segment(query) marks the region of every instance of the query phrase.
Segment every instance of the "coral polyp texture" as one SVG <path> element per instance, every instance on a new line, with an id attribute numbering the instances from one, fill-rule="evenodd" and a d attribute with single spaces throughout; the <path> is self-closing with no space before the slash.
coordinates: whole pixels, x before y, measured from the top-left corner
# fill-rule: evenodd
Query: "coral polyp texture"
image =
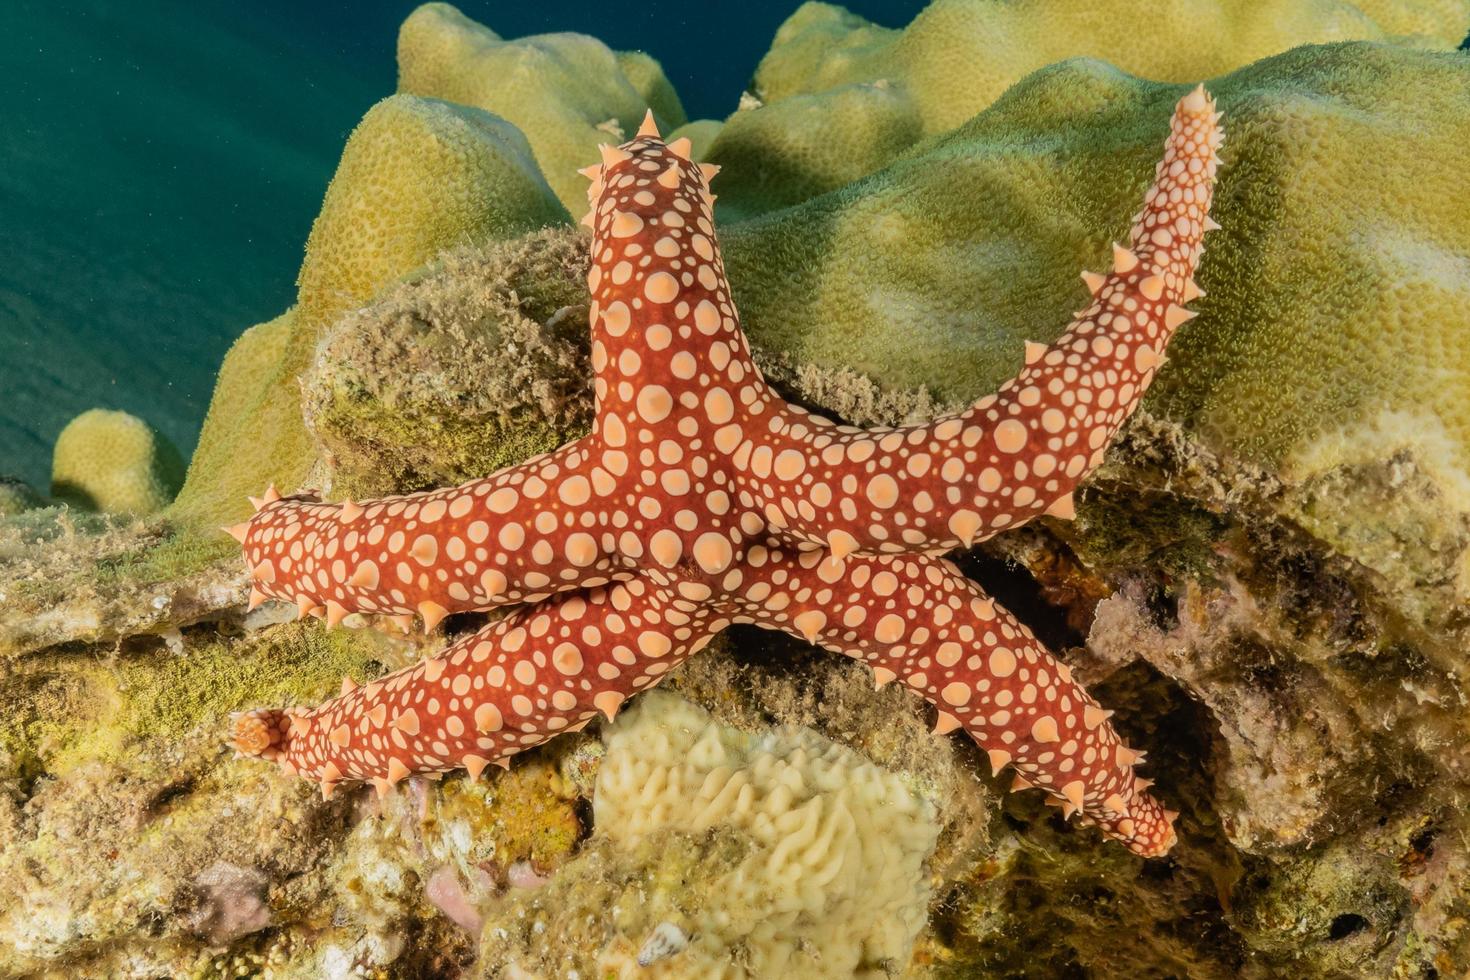
<path id="1" fill-rule="evenodd" d="M 508 41 L 446 3 L 427 3 L 416 9 L 403 23 L 398 38 L 399 92 L 474 106 L 503 117 L 524 133 L 547 180 L 570 211 L 579 207 L 582 189 L 575 172 L 602 143 L 615 142 L 636 127 L 648 107 L 663 126 L 672 128 L 686 122 L 682 105 L 657 62 L 639 52 L 617 53 L 589 35 L 567 32 L 543 34 Z"/>
<path id="2" fill-rule="evenodd" d="M 85 510 L 135 516 L 153 513 L 168 505 L 183 482 L 184 462 L 172 444 L 144 420 L 123 411 L 94 409 L 77 416 L 59 433 L 53 454 L 51 493 L 58 499 Z"/>
<path id="3" fill-rule="evenodd" d="M 1171 818 L 1134 770 L 1142 756 L 1124 744 L 1100 707 L 1022 624 L 940 556 L 1041 516 L 1072 517 L 1072 494 L 1147 389 L 1192 298 L 1222 137 L 1212 102 L 1200 86 L 1178 102 L 1154 181 L 1110 272 L 1082 274 L 1093 299 L 1053 345 L 1027 344 L 1020 374 L 969 408 L 916 425 L 866 430 L 840 425 L 785 402 L 765 384 L 738 323 L 712 223 L 711 166 L 690 162 L 688 141 L 663 142 L 650 111 L 635 140 L 602 150 L 602 163 L 587 167 L 596 412 L 591 434 L 558 450 L 457 488 L 373 501 L 331 504 L 269 491 L 252 518 L 230 530 L 241 542 L 253 578 L 253 604 L 283 598 L 335 625 L 354 611 L 422 620 L 431 630 L 450 612 L 520 607 L 428 660 L 357 688 L 314 709 L 259 709 L 237 717 L 231 739 L 242 753 L 268 757 L 330 790 L 342 780 L 371 780 L 383 793 L 410 773 L 482 769 L 618 708 L 734 622 L 780 630 L 867 662 L 879 685 L 897 679 L 937 706 L 937 732 L 964 730 L 987 751 L 994 771 L 1013 765 L 1020 778 L 1141 855 L 1162 855 L 1175 841 Z"/>
<path id="4" fill-rule="evenodd" d="M 682 833 L 694 835 L 731 832 L 742 855 L 707 885 L 708 897 L 687 920 L 660 922 L 663 934 L 688 935 L 689 948 L 678 960 L 659 955 L 659 926 L 634 939 L 605 943 L 599 966 L 605 969 L 641 963 L 652 977 L 838 977 L 871 976 L 885 962 L 904 963 L 924 922 L 930 888 L 925 866 L 940 833 L 934 807 L 903 778 L 808 729 L 785 727 L 755 734 L 720 723 L 698 706 L 660 690 L 651 693 L 609 729 L 594 793 L 594 821 L 600 833 L 628 850 L 642 839 Z M 737 968 L 730 962 L 732 948 L 746 953 Z"/>

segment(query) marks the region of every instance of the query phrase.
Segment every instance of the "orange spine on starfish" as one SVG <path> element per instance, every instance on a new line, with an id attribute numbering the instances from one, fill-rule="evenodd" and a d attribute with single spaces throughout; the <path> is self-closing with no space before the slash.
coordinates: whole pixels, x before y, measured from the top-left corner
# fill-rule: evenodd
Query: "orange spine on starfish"
<path id="1" fill-rule="evenodd" d="M 435 656 L 376 681 L 344 685 L 343 694 L 313 709 L 259 710 L 236 716 L 232 738 L 240 752 L 272 759 L 290 771 L 322 783 L 326 792 L 342 780 L 372 782 L 381 793 L 410 773 L 437 773 L 465 767 L 476 778 L 488 764 L 507 765 L 511 756 L 585 723 L 598 712 L 612 719 L 628 696 L 653 684 L 727 624 L 699 605 L 708 591 L 688 584 L 658 586 L 639 580 L 590 589 L 524 607 L 462 639 Z"/>
<path id="2" fill-rule="evenodd" d="M 593 433 L 563 449 L 451 490 L 338 506 L 269 492 L 252 519 L 227 530 L 242 542 L 253 580 L 252 603 L 280 597 L 335 624 L 352 611 L 422 616 L 431 628 L 448 612 L 527 604 L 433 658 L 343 693 L 314 709 L 258 710 L 237 716 L 231 740 L 243 754 L 267 757 L 330 788 L 345 780 L 371 781 L 383 792 L 409 773 L 482 768 L 618 708 L 733 620 L 782 629 L 870 663 L 879 682 L 899 678 L 940 708 L 938 732 L 963 729 L 985 748 L 996 771 L 1006 765 L 1140 854 L 1161 854 L 1174 841 L 1170 818 L 1131 771 L 1141 755 L 1122 745 L 1103 711 L 1025 629 L 933 553 L 1047 513 L 1070 517 L 1070 492 L 1138 402 L 1190 300 L 1216 165 L 1217 117 L 1201 88 L 1181 100 L 1157 178 L 1127 249 L 1118 249 L 1111 274 L 1085 277 L 1095 300 L 1053 346 L 1028 345 L 1021 375 L 968 411 L 924 426 L 866 431 L 842 427 L 783 402 L 761 379 L 738 321 L 712 226 L 711 166 L 690 162 L 688 141 L 663 142 L 650 123 L 588 170 L 592 355 L 597 409 Z"/>

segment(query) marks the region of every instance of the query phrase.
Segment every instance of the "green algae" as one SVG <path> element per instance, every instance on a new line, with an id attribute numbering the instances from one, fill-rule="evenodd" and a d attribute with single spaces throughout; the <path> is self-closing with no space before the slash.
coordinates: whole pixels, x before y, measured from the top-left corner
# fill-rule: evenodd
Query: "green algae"
<path id="1" fill-rule="evenodd" d="M 365 677 L 380 672 L 388 640 L 373 631 L 327 631 L 313 625 L 289 624 L 234 639 L 204 630 L 199 638 L 187 637 L 185 654 L 124 650 L 108 655 L 82 652 L 42 663 L 21 662 L 4 679 L 7 716 L 0 728 L 0 748 L 19 757 L 31 746 L 43 746 L 48 771 L 57 773 L 91 761 L 110 762 L 137 751 L 136 741 L 168 742 L 204 731 L 213 739 L 227 726 L 229 712 L 263 704 L 305 704 L 320 701 L 337 689 L 343 676 Z"/>

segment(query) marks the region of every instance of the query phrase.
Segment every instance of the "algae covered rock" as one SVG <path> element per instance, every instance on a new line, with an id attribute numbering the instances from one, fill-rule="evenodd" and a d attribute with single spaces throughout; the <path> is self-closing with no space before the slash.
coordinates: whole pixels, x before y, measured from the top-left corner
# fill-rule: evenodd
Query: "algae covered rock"
<path id="1" fill-rule="evenodd" d="M 44 502 L 40 495 L 24 481 L 19 478 L 0 476 L 0 517 L 12 516 L 21 512 L 42 506 Z"/>
<path id="2" fill-rule="evenodd" d="M 306 415 L 312 431 L 331 460 L 335 486 L 343 493 L 362 495 L 459 483 L 552 448 L 585 431 L 590 423 L 584 246 L 578 237 L 562 233 L 537 233 L 515 241 L 446 254 L 434 269 L 393 290 L 377 302 L 345 317 L 328 333 L 303 383 Z"/>
<path id="3" fill-rule="evenodd" d="M 349 139 L 309 239 L 299 279 L 302 315 L 322 322 L 373 297 L 388 281 L 429 261 L 449 242 L 474 242 L 489 237 L 507 237 L 568 219 L 539 171 L 525 138 L 513 125 L 486 112 L 443 101 L 400 95 L 385 99 L 368 112 Z"/>
<path id="4" fill-rule="evenodd" d="M 160 510 L 172 500 L 182 482 L 184 462 L 171 443 L 143 420 L 122 411 L 93 409 L 71 420 L 58 437 L 53 456 L 51 492 L 57 499 L 83 509 L 123 515 L 144 515 Z"/>
<path id="5" fill-rule="evenodd" d="M 646 110 L 652 107 L 661 129 L 670 130 L 686 121 L 676 94 L 655 61 L 645 55 L 618 54 L 591 36 L 567 32 L 506 40 L 446 3 L 425 3 L 404 21 L 398 40 L 399 91 L 485 109 L 511 122 L 524 133 L 544 174 L 566 208 L 577 215 L 585 209 L 585 181 L 575 172 L 597 159 L 597 144 L 619 142 L 636 130 Z"/>

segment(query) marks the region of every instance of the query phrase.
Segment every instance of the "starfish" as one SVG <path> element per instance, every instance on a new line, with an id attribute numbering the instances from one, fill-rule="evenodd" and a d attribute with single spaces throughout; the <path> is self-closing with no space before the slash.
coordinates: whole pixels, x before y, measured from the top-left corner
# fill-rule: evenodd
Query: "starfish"
<path id="1" fill-rule="evenodd" d="M 709 181 L 719 168 L 691 161 L 689 140 L 663 141 L 649 116 L 633 141 L 601 148 L 601 163 L 589 168 L 591 362 L 595 372 L 596 419 L 591 434 L 558 450 L 458 487 L 364 502 L 330 503 L 269 491 L 248 521 L 229 529 L 241 543 L 252 575 L 252 606 L 275 597 L 337 625 L 350 611 L 383 614 L 433 630 L 447 613 L 512 607 L 507 614 L 427 659 L 361 686 L 346 678 L 341 695 L 313 708 L 259 709 L 235 716 L 231 739 L 237 749 L 319 782 L 325 795 L 343 781 L 371 781 L 382 794 L 410 773 L 480 772 L 601 714 L 611 720 L 628 697 L 653 685 L 732 622 L 779 630 L 868 663 L 878 686 L 897 680 L 936 706 L 938 734 L 962 729 L 986 751 L 994 773 L 1012 765 L 1018 788 L 1034 787 L 1141 856 L 1163 855 L 1175 841 L 1172 819 L 1134 769 L 1144 755 L 1123 744 L 1104 710 L 1024 626 L 941 556 L 1043 515 L 1073 517 L 1073 493 L 1138 403 L 1198 290 L 1193 278 L 1202 248 L 1222 135 L 1212 100 L 1200 86 L 1179 101 L 1153 185 L 1108 273 L 1082 273 L 1092 299 L 1053 345 L 1027 343 L 1020 373 L 971 407 L 922 424 L 865 429 L 843 426 L 786 402 L 764 383 L 738 321 L 714 232 Z"/>

